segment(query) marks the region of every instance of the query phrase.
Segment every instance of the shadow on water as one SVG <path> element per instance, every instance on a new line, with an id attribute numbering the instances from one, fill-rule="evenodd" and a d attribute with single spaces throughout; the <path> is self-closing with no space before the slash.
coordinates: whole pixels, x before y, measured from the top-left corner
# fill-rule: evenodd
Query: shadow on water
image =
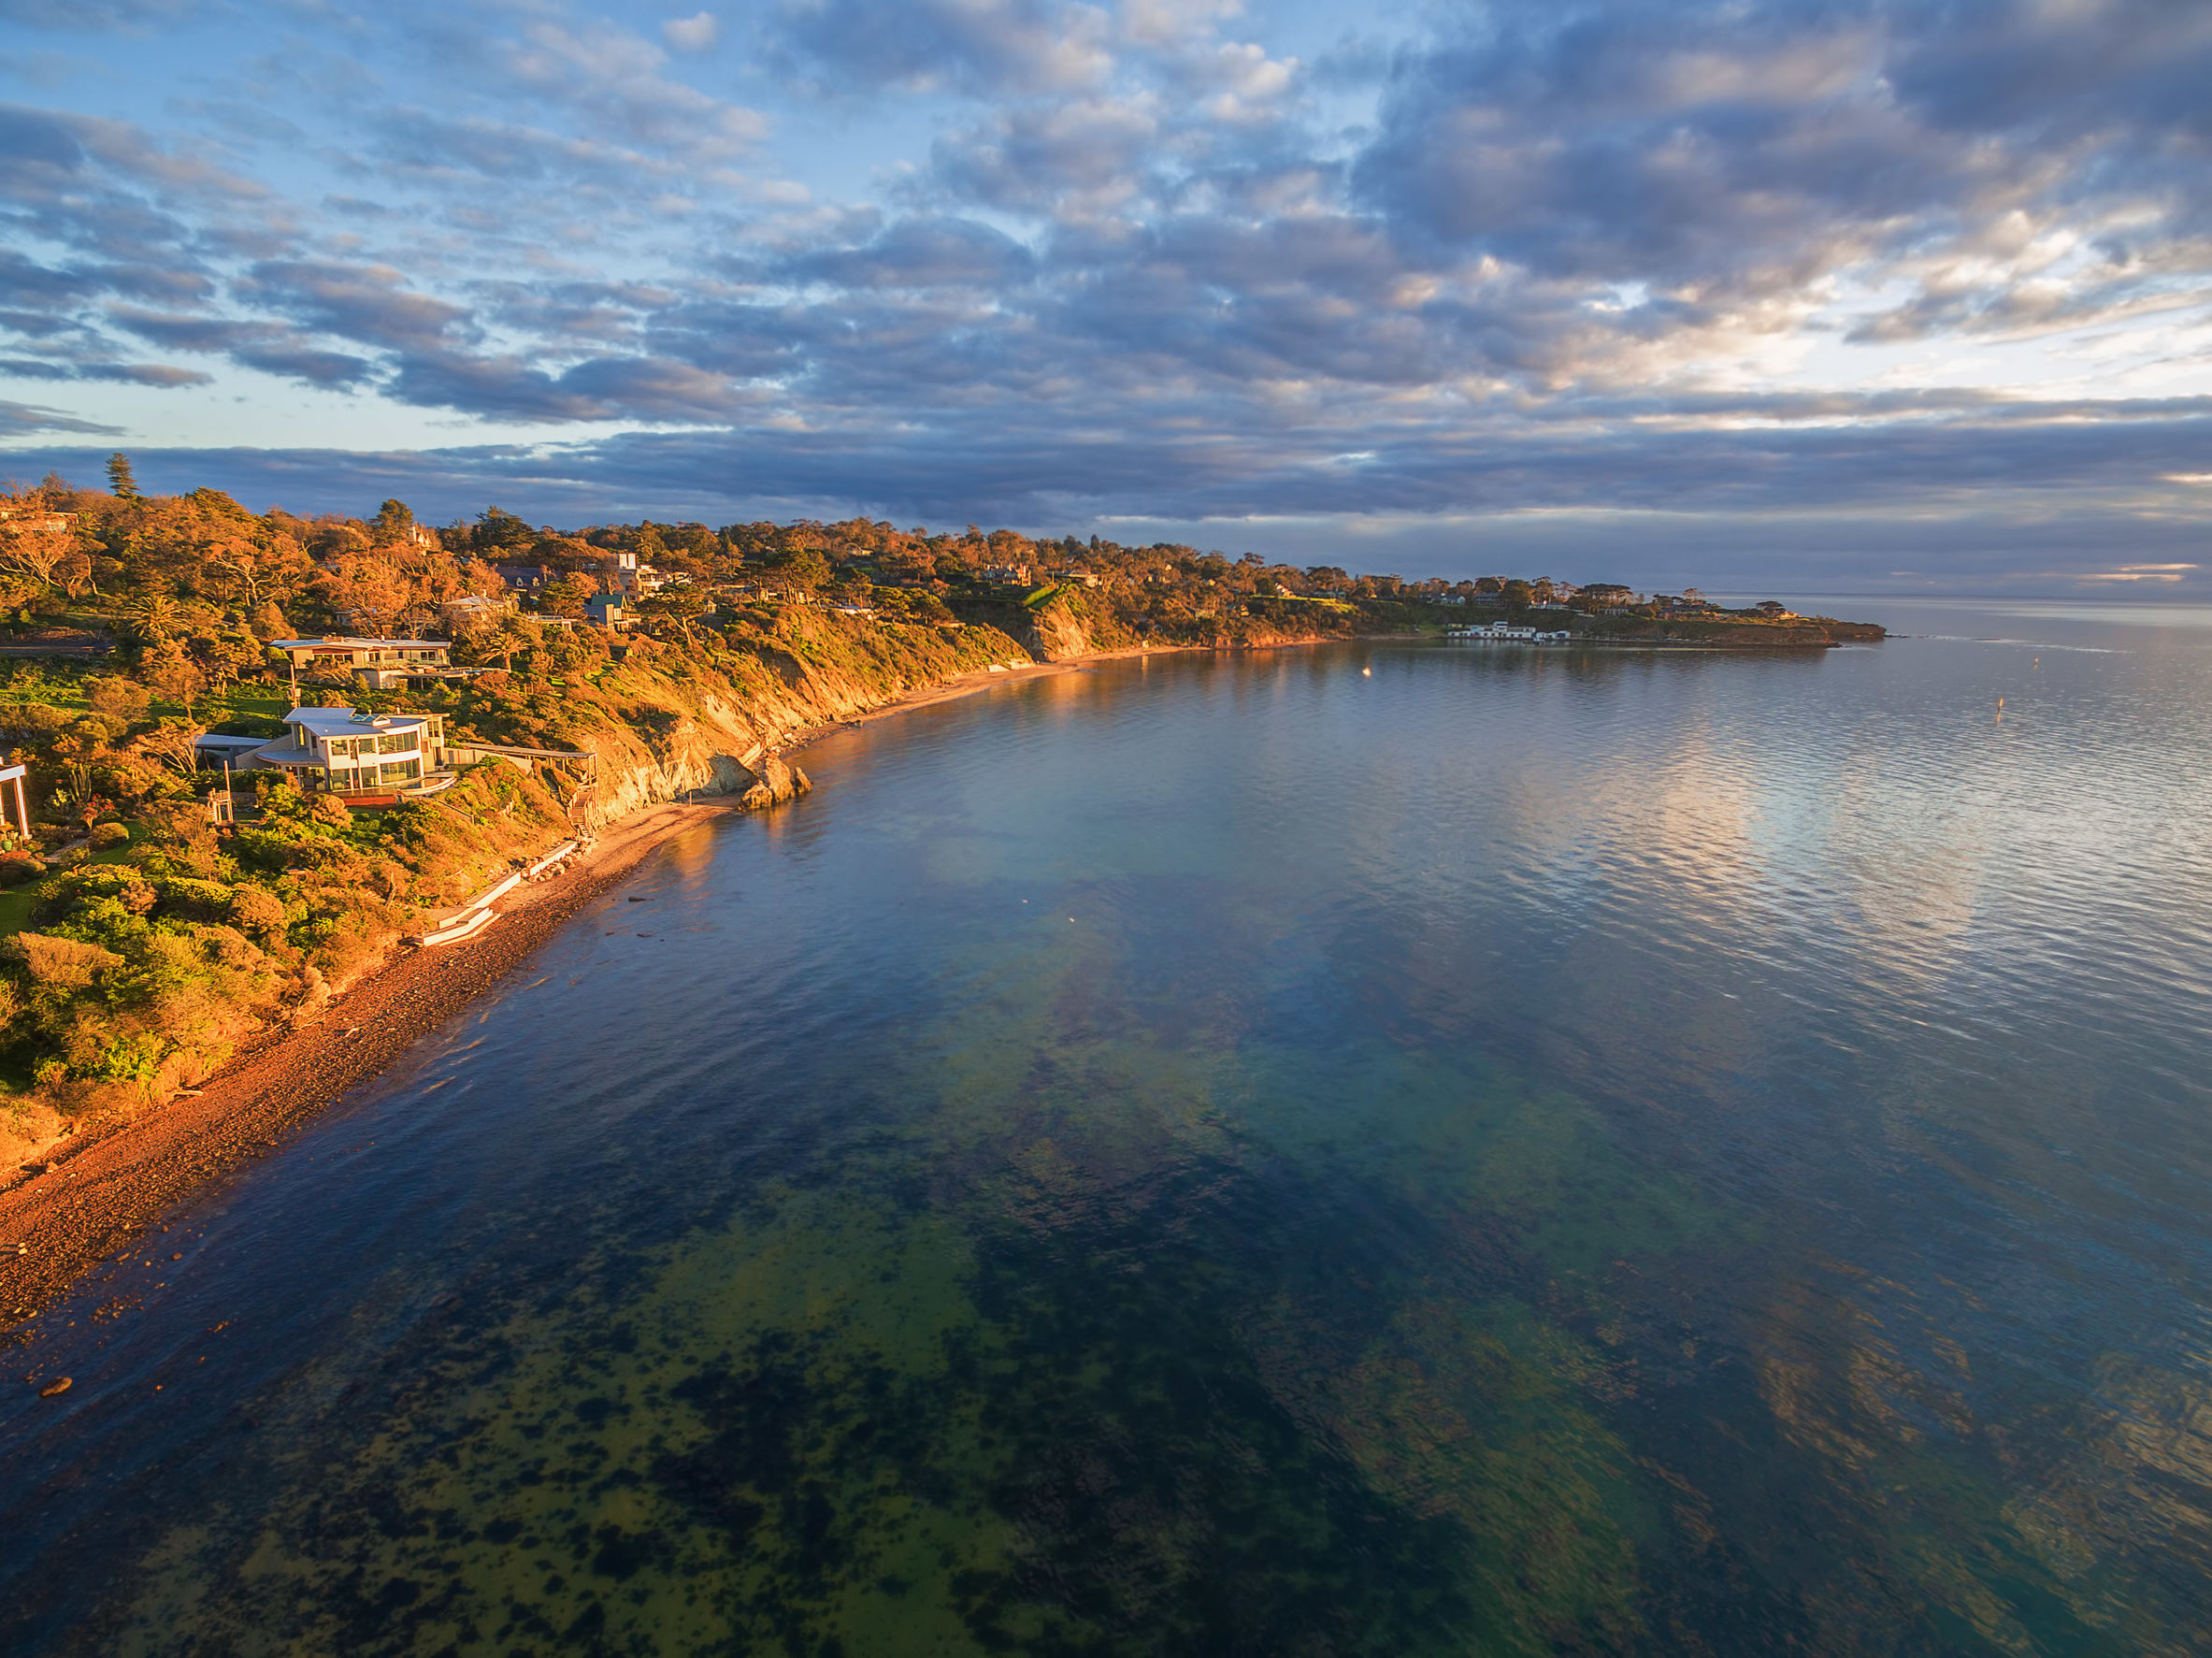
<path id="1" fill-rule="evenodd" d="M 95 1328 L 89 1294 L 40 1356 L 88 1378 L 71 1416 L 11 1409 L 11 1644 L 58 1651 L 1367 1652 L 1611 1651 L 2186 1651 L 2204 1635 L 2205 1393 L 2182 1332 L 2203 1326 L 2174 1266 L 2203 1258 L 2202 1219 L 2129 1232 L 2116 1189 L 2167 1202 L 2202 1188 L 2179 1145 L 2133 1148 L 2202 1092 L 2130 1027 L 2099 1058 L 2126 1086 L 2085 1110 L 2072 1029 L 2036 1047 L 2047 1002 L 2107 995 L 2133 969 L 2097 937 L 2111 912 L 2053 873 L 2035 828 L 1958 819 L 1949 784 L 1991 764 L 1983 726 L 1950 720 L 1954 659 L 1530 658 L 1360 646 L 1222 664 L 1174 658 L 1032 685 L 836 737 L 812 758 L 829 786 L 799 809 L 687 841 L 541 956 L 531 976 L 194 1219 L 204 1271 Z M 2202 1003 L 2176 993 L 2154 1024 L 2199 1059 Z M 2181 912 L 2133 951 L 2182 950 L 2203 919 Z M 2032 771 L 2066 763 L 2062 742 L 2009 757 Z M 2033 934 L 2043 966 L 2016 982 L 2009 953 Z"/>

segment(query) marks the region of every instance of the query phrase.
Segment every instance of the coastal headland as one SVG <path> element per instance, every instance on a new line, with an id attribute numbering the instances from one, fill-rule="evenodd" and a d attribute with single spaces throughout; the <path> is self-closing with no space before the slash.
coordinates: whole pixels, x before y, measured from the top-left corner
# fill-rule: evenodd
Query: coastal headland
<path id="1" fill-rule="evenodd" d="M 251 512 L 220 492 L 141 495 L 119 465 L 106 492 L 49 481 L 0 501 L 0 1328 L 14 1327 L 399 1053 L 505 973 L 661 840 L 720 810 L 775 808 L 812 786 L 787 757 L 813 733 L 1013 680 L 1156 651 L 1265 648 L 1372 636 L 1435 639 L 1476 622 L 1616 647 L 1803 649 L 1880 636 L 1880 629 L 1793 614 L 1776 601 L 1729 611 L 1702 598 L 1500 578 L 1417 582 L 1156 545 L 907 531 L 874 524 L 532 526 L 497 509 L 438 530 L 390 500 L 369 520 Z"/>
<path id="2" fill-rule="evenodd" d="M 396 947 L 308 1016 L 268 1029 L 197 1087 L 40 1146 L 0 1192 L 0 1326 L 16 1341 L 28 1340 L 37 1317 L 103 1264 L 142 1252 L 152 1261 L 168 1223 L 189 1204 L 281 1145 L 285 1137 L 395 1061 L 408 1048 L 524 964 L 538 948 L 585 907 L 618 886 L 658 846 L 721 815 L 778 806 L 810 786 L 804 773 L 783 758 L 826 732 L 1035 678 L 1083 670 L 1101 661 L 1210 646 L 1121 647 L 1048 663 L 1023 661 L 963 673 L 785 734 L 778 754 L 756 762 L 769 777 L 790 779 L 765 800 L 749 790 L 658 800 L 605 828 L 550 881 L 520 887 L 498 902 L 496 923 L 467 942 L 438 949 Z"/>

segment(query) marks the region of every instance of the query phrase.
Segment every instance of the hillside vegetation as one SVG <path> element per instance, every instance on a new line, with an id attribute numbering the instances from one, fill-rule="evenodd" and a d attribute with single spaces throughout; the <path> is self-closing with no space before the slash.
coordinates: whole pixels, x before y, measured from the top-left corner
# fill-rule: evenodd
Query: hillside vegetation
<path id="1" fill-rule="evenodd" d="M 993 665 L 1174 645 L 1247 645 L 1443 626 L 1482 611 L 1511 617 L 1556 597 L 1549 583 L 1424 581 L 1230 558 L 1181 546 L 897 529 L 885 523 L 535 526 L 494 506 L 468 522 L 434 529 L 394 500 L 365 519 L 251 512 L 220 491 L 146 496 L 118 455 L 104 491 L 56 480 L 0 496 L 0 744 L 24 768 L 31 832 L 0 831 L 0 1168 L 78 1125 L 134 1112 L 203 1078 L 271 1023 L 309 1016 L 413 928 L 563 840 L 686 790 L 733 793 L 765 804 L 807 786 L 772 755 L 793 734 Z M 208 796 L 222 784 L 194 750 L 203 734 L 272 738 L 297 705 L 441 714 L 453 742 L 558 753 L 476 758 L 443 791 L 369 810 L 262 771 L 240 780 L 235 824 L 212 821 Z M 346 673 L 295 680 L 268 642 L 323 634 L 442 638 L 466 673 L 406 691 L 364 689 Z M 625 596 L 623 631 L 578 624 L 600 592 Z M 1610 601 L 1576 622 L 1618 630 L 1651 621 Z M 1772 617 L 1738 617 L 1789 643 Z"/>

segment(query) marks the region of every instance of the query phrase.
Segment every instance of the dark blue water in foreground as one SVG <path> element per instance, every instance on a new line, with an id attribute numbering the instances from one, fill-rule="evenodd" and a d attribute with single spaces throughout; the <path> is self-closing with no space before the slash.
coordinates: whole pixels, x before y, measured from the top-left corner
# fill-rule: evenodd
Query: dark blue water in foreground
<path id="1" fill-rule="evenodd" d="M 812 1653 L 2176 1652 L 2212 1647 L 2207 1104 L 2212 1104 L 2212 615 L 1850 604 L 1921 638 L 1790 658 L 1369 645 L 1218 660 L 1174 656 L 1004 688 L 837 736 L 810 752 L 813 798 L 676 843 L 486 1002 L 58 1314 L 17 1368 L 78 1378 L 63 1401 L 0 1393 L 0 1641 L 15 1651 Z"/>

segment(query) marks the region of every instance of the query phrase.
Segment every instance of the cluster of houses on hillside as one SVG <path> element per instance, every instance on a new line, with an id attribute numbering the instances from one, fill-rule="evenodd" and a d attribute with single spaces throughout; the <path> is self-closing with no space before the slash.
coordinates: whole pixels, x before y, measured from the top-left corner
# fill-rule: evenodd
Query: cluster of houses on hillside
<path id="1" fill-rule="evenodd" d="M 573 573 L 595 579 L 602 596 L 638 599 L 668 587 L 687 584 L 692 578 L 682 573 L 665 573 L 649 564 L 641 563 L 634 551 L 612 550 L 603 553 L 596 566 L 578 572 L 533 562 L 496 563 L 493 568 L 509 595 L 535 597 Z"/>
<path id="2" fill-rule="evenodd" d="M 1646 596 L 1617 583 L 1597 583 L 1579 585 L 1548 577 L 1527 584 L 1533 597 L 1525 607 L 1535 611 L 1569 612 L 1605 615 L 1641 613 L 1674 618 L 1721 615 L 1724 609 L 1692 587 L 1680 595 L 1656 593 Z M 1465 593 L 1439 593 L 1429 602 L 1452 606 L 1494 606 L 1507 601 L 1502 584 L 1487 577 L 1481 587 L 1498 587 L 1497 591 L 1478 590 L 1471 597 Z M 1750 608 L 1768 620 L 1788 620 L 1796 614 L 1777 600 L 1764 600 Z"/>
<path id="3" fill-rule="evenodd" d="M 456 753 L 447 742 L 443 716 L 436 714 L 372 714 L 344 707 L 297 707 L 285 717 L 286 734 L 270 740 L 208 733 L 196 741 L 198 758 L 206 765 L 223 767 L 232 773 L 269 771 L 285 772 L 309 792 L 329 792 L 361 804 L 390 803 L 410 795 L 435 792 L 454 783 Z M 440 680 L 467 678 L 479 670 L 452 667 L 446 641 L 323 637 L 271 641 L 267 650 L 290 668 L 295 686 L 301 675 L 344 670 L 365 688 L 422 687 Z M 225 790 L 209 801 L 219 820 L 232 816 L 232 801 Z"/>
<path id="4" fill-rule="evenodd" d="M 328 792 L 357 804 L 390 803 L 409 796 L 431 793 L 451 786 L 470 751 L 450 745 L 440 714 L 410 713 L 373 714 L 344 707 L 297 707 L 285 717 L 286 734 L 272 740 L 208 734 L 196 741 L 200 761 L 236 772 L 285 771 L 309 792 Z M 442 681 L 464 681 L 488 670 L 452 665 L 447 641 L 331 636 L 271 641 L 266 650 L 289 668 L 294 687 L 304 676 L 345 673 L 366 689 L 424 688 Z M 612 628 L 623 622 L 622 597 L 602 593 L 592 600 L 592 621 Z M 210 803 L 220 820 L 231 815 L 231 796 L 222 790 Z M 616 645 L 618 658 L 629 647 Z"/>

